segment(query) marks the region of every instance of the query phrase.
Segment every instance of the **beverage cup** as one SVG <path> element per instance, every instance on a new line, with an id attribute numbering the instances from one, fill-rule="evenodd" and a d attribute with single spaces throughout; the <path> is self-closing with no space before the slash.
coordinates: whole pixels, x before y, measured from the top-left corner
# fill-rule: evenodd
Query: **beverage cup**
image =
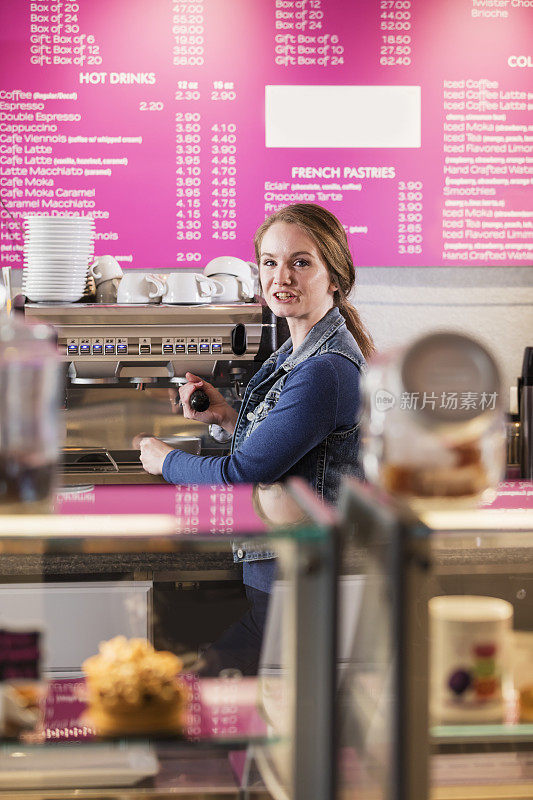
<path id="1" fill-rule="evenodd" d="M 261 294 L 261 287 L 259 277 L 259 267 L 255 262 L 247 261 L 251 271 L 251 276 L 254 293 L 254 296 Z"/>
<path id="2" fill-rule="evenodd" d="M 223 294 L 224 288 L 222 284 L 200 273 L 196 273 L 183 271 L 169 274 L 166 281 L 166 287 L 163 299 L 165 303 L 172 304 L 204 303 L 210 302 L 213 297 Z"/>
<path id="3" fill-rule="evenodd" d="M 103 282 L 116 278 L 122 278 L 123 272 L 118 262 L 113 256 L 105 255 L 96 258 L 89 268 L 90 275 L 95 279 L 96 285 Z"/>
<path id="4" fill-rule="evenodd" d="M 513 606 L 503 599 L 485 596 L 451 595 L 434 597 L 429 602 L 430 646 L 430 713 L 434 724 L 445 723 L 460 723 L 497 722 L 502 721 L 506 699 L 512 691 L 512 671 L 511 646 Z"/>
<path id="5" fill-rule="evenodd" d="M 232 275 L 222 273 L 214 275 L 213 278 L 222 285 L 223 291 L 214 297 L 213 302 L 219 303 L 228 302 L 241 302 L 253 299 L 254 293 L 251 278 L 250 280 Z"/>
<path id="6" fill-rule="evenodd" d="M 165 291 L 165 285 L 163 281 L 155 275 L 132 271 L 123 276 L 118 287 L 117 296 L 117 302 L 124 304 L 136 304 L 159 303 Z"/>
<path id="7" fill-rule="evenodd" d="M 255 267 L 253 274 L 252 269 L 249 263 L 239 258 L 230 256 L 221 256 L 209 261 L 203 271 L 205 275 L 210 276 L 224 274 L 233 275 L 249 282 L 250 282 L 254 273 L 257 268 Z"/>
<path id="8" fill-rule="evenodd" d="M 113 304 L 117 302 L 118 287 L 120 283 L 120 278 L 113 278 L 99 283 L 96 287 L 96 303 Z"/>

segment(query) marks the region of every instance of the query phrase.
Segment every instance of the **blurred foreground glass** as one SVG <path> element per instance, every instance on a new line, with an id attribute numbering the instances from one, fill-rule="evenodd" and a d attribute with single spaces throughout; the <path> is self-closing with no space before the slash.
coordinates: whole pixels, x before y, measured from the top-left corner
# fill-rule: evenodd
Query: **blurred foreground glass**
<path id="1" fill-rule="evenodd" d="M 60 441 L 59 411 L 61 384 L 60 362 L 53 342 L 51 329 L 43 325 L 29 325 L 8 314 L 4 309 L 5 291 L 1 286 L 0 301 L 0 513 L 38 513 L 50 510 L 56 475 Z"/>
<path id="2" fill-rule="evenodd" d="M 438 332 L 421 337 L 405 349 L 380 356 L 372 362 L 364 381 L 363 460 L 365 475 L 371 482 L 404 499 L 418 511 L 445 506 L 470 506 L 490 498 L 505 471 L 505 436 L 501 380 L 498 368 L 490 353 L 478 342 L 462 334 L 450 332 Z"/>

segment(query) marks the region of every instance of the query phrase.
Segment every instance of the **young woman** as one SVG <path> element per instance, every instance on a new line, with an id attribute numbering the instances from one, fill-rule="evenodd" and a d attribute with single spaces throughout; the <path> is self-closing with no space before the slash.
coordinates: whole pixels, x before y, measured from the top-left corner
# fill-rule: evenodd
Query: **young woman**
<path id="1" fill-rule="evenodd" d="M 162 474 L 169 483 L 272 483 L 296 475 L 305 479 L 323 500 L 335 502 L 343 474 L 360 475 L 358 460 L 359 439 L 360 371 L 375 348 L 355 309 L 347 299 L 355 280 L 355 271 L 344 228 L 334 214 L 315 204 L 294 204 L 281 209 L 265 220 L 255 235 L 255 248 L 263 296 L 275 315 L 286 318 L 291 336 L 263 365 L 248 385 L 238 414 L 212 385 L 188 372 L 188 383 L 179 389 L 185 417 L 221 426 L 232 435 L 231 453 L 223 457 L 201 457 L 175 450 L 154 437 L 143 437 L 139 443 L 143 467 L 152 474 Z M 243 562 L 243 578 L 252 607 L 251 628 L 257 624 L 259 638 L 274 570 L 273 553 L 240 549 L 234 559 Z M 201 414 L 191 409 L 188 400 L 195 389 L 202 388 L 209 396 L 210 408 Z"/>

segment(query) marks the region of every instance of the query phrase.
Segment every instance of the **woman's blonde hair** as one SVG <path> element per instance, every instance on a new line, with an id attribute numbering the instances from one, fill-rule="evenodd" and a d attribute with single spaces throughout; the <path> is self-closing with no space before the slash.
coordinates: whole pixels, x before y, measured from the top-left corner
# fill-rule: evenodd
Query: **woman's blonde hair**
<path id="1" fill-rule="evenodd" d="M 371 336 L 362 322 L 357 310 L 347 299 L 355 284 L 355 268 L 348 244 L 346 233 L 342 224 L 333 214 L 321 206 L 313 204 L 302 203 L 284 206 L 268 217 L 256 231 L 254 241 L 256 260 L 260 263 L 261 242 L 267 230 L 275 223 L 282 222 L 298 225 L 314 242 L 337 290 L 334 295 L 334 302 L 345 319 L 347 327 L 354 337 L 365 359 L 371 357 L 376 350 Z"/>

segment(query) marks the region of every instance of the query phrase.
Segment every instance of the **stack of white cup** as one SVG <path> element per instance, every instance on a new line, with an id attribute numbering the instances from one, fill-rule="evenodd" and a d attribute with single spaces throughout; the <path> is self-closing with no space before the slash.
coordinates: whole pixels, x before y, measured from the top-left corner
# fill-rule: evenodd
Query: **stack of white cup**
<path id="1" fill-rule="evenodd" d="M 31 300 L 37 302 L 59 301 L 70 302 L 79 300 L 83 295 L 86 283 L 89 263 L 94 251 L 94 219 L 87 217 L 53 217 L 41 215 L 27 217 L 24 221 L 24 259 L 23 292 Z"/>

